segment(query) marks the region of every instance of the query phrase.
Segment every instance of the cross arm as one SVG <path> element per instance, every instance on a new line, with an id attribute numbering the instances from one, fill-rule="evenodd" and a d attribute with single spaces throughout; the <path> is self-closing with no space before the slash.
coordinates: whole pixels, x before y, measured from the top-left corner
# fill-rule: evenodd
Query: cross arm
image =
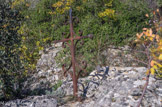
<path id="1" fill-rule="evenodd" d="M 94 35 L 90 34 L 86 36 L 76 36 L 74 39 L 74 40 L 78 40 L 86 38 L 92 38 L 93 36 Z"/>

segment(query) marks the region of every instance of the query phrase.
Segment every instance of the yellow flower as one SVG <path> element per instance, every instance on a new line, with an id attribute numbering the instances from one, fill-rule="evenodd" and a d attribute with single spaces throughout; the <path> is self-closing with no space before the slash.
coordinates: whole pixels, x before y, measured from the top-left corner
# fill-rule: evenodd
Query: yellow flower
<path id="1" fill-rule="evenodd" d="M 61 0 L 57 2 L 52 5 L 52 7 L 56 8 L 56 12 L 50 12 L 48 13 L 52 15 L 52 14 L 56 14 L 57 11 L 57 13 L 61 14 L 65 13 L 66 10 L 69 10 L 71 5 L 74 1 L 75 0 L 65 0 L 67 1 L 63 0 Z"/>
<path id="2" fill-rule="evenodd" d="M 63 2 L 59 1 L 58 2 L 52 5 L 52 7 L 56 7 L 54 8 L 58 7 L 61 7 L 63 4 Z"/>
<path id="3" fill-rule="evenodd" d="M 87 1 L 88 0 L 83 0 L 83 3 L 86 3 Z"/>
<path id="4" fill-rule="evenodd" d="M 22 4 L 20 3 L 24 3 L 24 0 L 14 0 L 16 1 L 12 2 L 11 8 L 14 8 L 16 6 Z"/>
<path id="5" fill-rule="evenodd" d="M 23 35 L 22 38 L 22 40 L 25 40 L 26 39 Z"/>
<path id="6" fill-rule="evenodd" d="M 27 47 L 24 45 L 21 47 L 25 50 L 27 50 Z"/>
<path id="7" fill-rule="evenodd" d="M 47 12 L 50 14 L 52 14 L 52 12 Z"/>
<path id="8" fill-rule="evenodd" d="M 106 3 L 105 6 L 112 7 L 112 4 L 113 0 L 109 0 L 109 3 Z"/>
<path id="9" fill-rule="evenodd" d="M 50 25 L 53 27 L 56 25 L 54 24 Z"/>
<path id="10" fill-rule="evenodd" d="M 26 3 L 26 6 L 29 7 L 30 6 L 29 3 Z"/>
<path id="11" fill-rule="evenodd" d="M 23 56 L 20 56 L 20 59 L 23 59 Z"/>
<path id="12" fill-rule="evenodd" d="M 162 60 L 162 54 L 159 55 L 159 60 Z"/>
<path id="13" fill-rule="evenodd" d="M 81 8 L 80 7 L 80 6 L 77 6 L 76 8 L 79 12 Z"/>
<path id="14" fill-rule="evenodd" d="M 73 0 L 67 0 L 67 2 L 72 3 L 75 1 Z"/>
<path id="15" fill-rule="evenodd" d="M 36 44 L 38 47 L 40 45 L 40 41 L 37 41 Z"/>
<path id="16" fill-rule="evenodd" d="M 25 16 L 25 18 L 29 19 L 29 16 Z"/>
<path id="17" fill-rule="evenodd" d="M 69 10 L 71 8 L 69 7 L 65 7 L 64 10 Z"/>
<path id="18" fill-rule="evenodd" d="M 101 12 L 97 15 L 100 17 L 107 17 L 105 16 L 112 18 L 114 17 L 115 10 L 111 9 L 105 9 L 105 11 L 103 12 Z"/>
<path id="19" fill-rule="evenodd" d="M 45 49 L 42 47 L 37 48 L 40 50 L 41 50 Z"/>

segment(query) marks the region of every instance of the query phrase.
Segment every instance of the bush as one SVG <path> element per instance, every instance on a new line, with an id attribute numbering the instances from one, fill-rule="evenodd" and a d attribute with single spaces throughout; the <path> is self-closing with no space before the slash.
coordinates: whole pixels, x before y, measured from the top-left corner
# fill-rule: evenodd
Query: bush
<path id="1" fill-rule="evenodd" d="M 22 36 L 18 35 L 17 31 L 19 28 L 21 19 L 22 19 L 19 14 L 19 11 L 15 10 L 12 10 L 8 3 L 2 2 L 4 3 L 0 3 L 0 78 L 1 86 L 0 88 L 2 92 L 1 98 L 4 98 L 5 100 L 12 99 L 16 97 L 20 96 L 20 91 L 22 87 L 22 82 L 25 76 L 25 73 L 23 69 L 23 66 L 20 60 L 18 48 L 19 48 L 21 41 L 21 37 Z"/>
<path id="2" fill-rule="evenodd" d="M 149 51 L 147 53 L 147 59 L 150 58 L 150 60 L 144 61 L 142 61 L 147 63 L 147 69 L 148 67 L 147 75 L 149 72 L 153 75 L 155 75 L 155 78 L 162 78 L 162 64 L 161 66 L 162 58 L 162 53 L 161 55 L 162 49 L 162 27 L 160 25 L 162 22 L 161 23 L 161 18 L 162 18 L 160 14 L 159 9 L 157 9 L 157 10 L 153 12 L 154 19 L 153 17 L 152 21 L 153 19 L 153 27 L 151 28 L 143 28 L 143 32 L 141 34 L 137 34 L 137 37 L 136 42 L 142 46 L 143 44 L 143 49 L 144 47 L 145 51 Z"/>
<path id="3" fill-rule="evenodd" d="M 74 18 L 74 25 L 76 33 L 77 33 L 79 29 L 83 30 L 83 35 L 91 34 L 95 34 L 93 40 L 87 39 L 86 38 L 84 46 L 78 46 L 79 52 L 77 52 L 78 56 L 78 60 L 83 59 L 87 61 L 90 66 L 86 69 L 91 70 L 95 68 L 92 68 L 98 64 L 103 64 L 100 58 L 101 58 L 100 54 L 107 46 L 111 45 L 115 45 L 120 46 L 130 42 L 134 39 L 136 33 L 140 31 L 144 27 L 150 26 L 147 24 L 149 19 L 144 15 L 150 11 L 147 7 L 147 6 L 144 2 L 138 1 L 137 2 L 129 0 L 127 2 L 123 2 L 116 0 L 112 0 L 111 4 L 109 1 L 109 5 L 105 5 L 108 4 L 103 0 L 99 1 L 95 1 L 91 0 L 84 3 L 81 2 L 80 4 L 78 3 L 72 5 L 73 7 L 73 16 L 77 16 L 79 20 L 78 22 Z M 57 57 L 62 58 L 63 56 L 62 54 L 66 52 L 62 52 L 60 56 Z M 80 54 L 81 55 L 85 56 L 82 58 L 80 58 Z M 69 29 L 69 25 L 65 28 Z M 79 9 L 81 10 L 77 10 L 77 6 Z M 59 58 L 58 62 L 61 62 Z M 93 8 L 96 7 L 95 9 Z M 62 31 L 65 32 L 67 31 Z"/>
<path id="4" fill-rule="evenodd" d="M 39 56 L 39 51 L 44 49 L 44 47 L 49 46 L 52 41 L 62 39 L 62 35 L 63 31 L 67 36 L 69 32 L 69 9 L 71 4 L 73 11 L 73 23 L 76 34 L 78 34 L 79 29 L 83 30 L 83 35 L 93 34 L 94 36 L 93 40 L 85 39 L 84 47 L 79 46 L 77 47 L 81 47 L 76 54 L 83 55 L 88 63 L 93 63 L 89 61 L 93 61 L 94 63 L 93 65 L 99 64 L 100 61 L 98 57 L 100 57 L 100 52 L 110 44 L 120 46 L 118 45 L 123 45 L 131 41 L 135 36 L 136 32 L 140 32 L 142 28 L 148 26 L 147 24 L 149 19 L 144 15 L 150 11 L 144 1 L 135 1 L 129 0 L 125 1 L 113 0 L 85 0 L 81 1 L 71 0 L 63 1 L 65 0 L 41 0 L 38 4 L 35 9 L 29 8 L 31 3 L 24 2 L 23 6 L 25 6 L 26 10 L 25 9 L 21 12 L 24 16 L 26 20 L 21 26 L 19 33 L 23 35 L 22 38 L 22 46 L 20 50 L 22 51 L 22 58 L 26 60 L 27 64 L 26 68 L 35 68 L 35 65 Z"/>

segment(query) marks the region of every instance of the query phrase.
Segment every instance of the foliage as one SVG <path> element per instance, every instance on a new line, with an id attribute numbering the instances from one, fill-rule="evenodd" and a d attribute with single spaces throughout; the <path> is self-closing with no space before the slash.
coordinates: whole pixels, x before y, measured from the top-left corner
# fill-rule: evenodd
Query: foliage
<path id="1" fill-rule="evenodd" d="M 12 3 L 11 8 L 13 8 L 17 6 L 18 5 L 20 5 L 26 1 L 23 0 L 14 0 Z"/>
<path id="2" fill-rule="evenodd" d="M 53 86 L 53 90 L 56 91 L 58 87 L 59 88 L 62 84 L 62 81 L 60 80 Z"/>
<path id="3" fill-rule="evenodd" d="M 100 59 L 101 58 L 100 54 L 103 49 L 107 46 L 111 44 L 118 45 L 122 45 L 129 41 L 129 40 L 133 39 L 134 35 L 143 28 L 147 26 L 146 22 L 150 19 L 145 16 L 145 13 L 150 10 L 148 9 L 147 9 L 145 5 L 143 5 L 141 1 L 136 3 L 132 1 L 130 1 L 126 4 L 117 0 L 109 2 L 109 5 L 107 5 L 106 1 L 98 1 L 97 3 L 92 1 L 87 1 L 80 5 L 74 6 L 75 4 L 72 6 L 74 7 L 78 7 L 76 11 L 73 7 L 73 16 L 78 16 L 79 22 L 80 23 L 77 23 L 74 18 L 74 27 L 76 34 L 79 29 L 83 30 L 83 35 L 86 35 L 91 33 L 95 35 L 94 36 L 93 40 L 85 40 L 84 47 L 78 46 L 79 53 L 78 51 L 76 54 L 78 58 L 79 59 L 77 60 L 82 59 L 87 61 L 89 65 L 92 65 L 103 64 Z M 62 52 L 60 56 L 58 61 L 60 62 L 60 58 L 64 57 L 63 56 L 62 54 L 68 52 Z M 89 66 L 88 70 L 94 69 L 93 67 Z M 81 56 L 79 55 L 83 55 L 85 57 L 80 58 Z M 69 61 L 68 58 L 65 62 Z M 93 7 L 98 7 L 94 9 Z"/>
<path id="4" fill-rule="evenodd" d="M 0 3 L 1 9 L 0 30 L 1 30 L 0 41 L 0 54 L 1 58 L 0 62 L 1 66 L 0 72 L 1 80 L 0 80 L 3 91 L 4 97 L 7 99 L 14 98 L 12 97 L 17 96 L 20 91 L 22 85 L 21 82 L 26 75 L 31 71 L 35 70 L 37 61 L 39 58 L 39 52 L 45 48 L 51 45 L 53 40 L 58 40 L 62 39 L 62 33 L 64 33 L 63 37 L 67 37 L 69 33 L 69 16 L 68 11 L 71 6 L 73 13 L 73 21 L 74 29 L 77 35 L 80 28 L 83 32 L 83 35 L 93 34 L 94 36 L 93 40 L 86 39 L 83 47 L 79 42 L 76 51 L 76 56 L 79 63 L 81 60 L 85 60 L 88 64 L 87 70 L 91 70 L 95 65 L 103 63 L 100 58 L 100 54 L 109 44 L 116 45 L 123 45 L 127 43 L 133 39 L 136 33 L 136 32 L 140 32 L 142 28 L 149 26 L 148 20 L 152 19 L 151 18 L 149 13 L 148 15 L 145 14 L 150 12 L 144 0 L 137 1 L 129 0 L 67 0 L 41 0 L 35 8 L 30 8 L 31 3 L 26 0 L 13 0 L 11 7 L 5 4 Z M 157 42 L 158 38 L 155 43 L 151 49 L 154 60 L 152 62 L 152 73 L 158 74 L 159 77 L 161 74 L 161 70 L 159 60 L 161 60 L 161 54 L 157 53 L 162 51 L 156 46 L 161 46 L 161 42 Z M 57 61 L 62 64 L 65 62 L 70 63 L 69 57 L 66 58 L 64 57 L 70 55 L 68 47 L 65 50 L 61 51 L 57 58 Z M 151 32 L 149 28 L 143 34 L 147 41 L 152 41 L 150 40 L 147 32 Z M 20 25 L 20 21 L 19 12 L 16 10 L 20 10 L 20 14 L 24 17 L 24 21 Z M 59 85 L 54 85 L 54 91 L 61 83 L 60 81 Z M 161 28 L 157 31 L 161 33 Z M 153 36 L 154 32 L 150 35 Z M 156 29 L 156 27 L 152 29 Z"/>
<path id="5" fill-rule="evenodd" d="M 22 35 L 21 42 L 21 46 L 19 49 L 19 51 L 21 51 L 20 57 L 22 61 L 23 59 L 24 66 L 26 70 L 27 71 L 31 71 L 35 70 L 36 66 L 37 60 L 39 57 L 39 51 L 42 50 L 43 50 L 43 44 L 48 42 L 50 39 L 50 37 L 46 37 L 46 35 L 49 35 L 48 31 L 50 30 L 44 30 L 47 28 L 43 26 L 45 25 L 47 26 L 49 25 L 48 21 L 47 23 L 41 23 L 41 25 L 39 24 L 42 19 L 46 17 L 42 16 L 45 14 L 47 14 L 43 12 L 44 8 L 40 8 L 40 6 L 38 6 L 39 9 L 31 14 L 30 13 L 34 10 L 29 10 L 30 3 L 29 2 L 25 2 L 23 1 L 21 5 L 15 3 L 14 8 L 17 8 L 21 10 L 21 14 L 23 15 L 25 19 L 24 23 L 22 23 L 20 29 L 18 31 L 19 34 Z M 37 16 L 33 15 L 38 12 Z M 12 7 L 14 3 L 13 1 L 12 5 Z M 21 0 L 16 0 L 19 1 Z M 41 11 L 41 16 L 40 14 Z M 30 18 L 31 17 L 33 18 Z M 40 34 L 37 34 L 38 33 Z"/>
<path id="6" fill-rule="evenodd" d="M 137 61 L 142 63 L 146 65 L 147 65 L 147 73 L 146 71 L 147 77 L 145 78 L 146 82 L 144 86 L 142 94 L 137 105 L 137 107 L 141 107 L 140 106 L 141 103 L 147 88 L 149 81 L 150 74 L 155 75 L 155 78 L 161 79 L 162 77 L 162 64 L 161 66 L 162 58 L 162 40 L 161 35 L 162 37 L 161 26 L 161 17 L 159 11 L 159 9 L 155 10 L 157 11 L 153 11 L 154 19 L 153 17 L 153 22 L 154 26 L 153 27 L 153 31 L 152 28 L 143 28 L 143 32 L 140 34 L 135 35 L 137 36 L 136 42 L 140 44 L 144 49 L 144 51 L 136 51 L 142 53 L 147 57 L 147 62 L 143 61 L 139 59 L 136 59 Z M 146 14 L 147 17 L 150 17 L 148 16 L 150 15 Z M 158 34 L 159 32 L 160 36 Z M 151 20 L 150 21 L 151 23 Z"/>
<path id="7" fill-rule="evenodd" d="M 50 94 L 56 94 L 55 91 L 62 85 L 62 81 L 61 80 L 57 80 L 59 81 L 53 86 L 51 91 L 46 90 L 46 94 L 52 95 Z"/>
<path id="8" fill-rule="evenodd" d="M 105 11 L 104 12 L 100 12 L 99 15 L 99 17 L 105 17 L 108 16 L 106 17 L 114 18 L 114 13 L 116 12 L 112 9 L 105 9 Z"/>
<path id="9" fill-rule="evenodd" d="M 158 6 L 161 7 L 162 5 L 162 4 L 161 0 L 156 0 Z"/>
<path id="10" fill-rule="evenodd" d="M 157 77 L 162 78 L 162 64 L 161 66 L 162 58 L 162 30 L 161 32 L 162 27 L 160 27 L 160 23 L 161 17 L 159 17 L 159 23 L 158 20 L 156 19 L 157 22 L 154 23 L 154 30 L 156 31 L 151 30 L 153 29 L 144 28 L 142 33 L 141 34 L 137 34 L 137 38 L 136 42 L 137 42 L 144 45 L 145 46 L 149 46 L 149 54 L 151 58 L 152 59 L 148 61 L 148 63 L 151 67 L 148 69 L 147 73 L 151 72 L 151 74 L 156 76 Z M 155 14 L 155 10 L 153 13 L 155 17 L 153 18 L 155 18 L 157 14 L 160 15 L 159 12 L 158 8 Z M 158 34 L 159 32 L 160 36 Z M 155 33 L 152 32 L 157 32 Z"/>
<path id="11" fill-rule="evenodd" d="M 66 12 L 64 11 L 68 11 L 70 9 L 70 5 L 75 1 L 73 0 L 63 0 L 59 1 L 53 4 L 52 7 L 55 8 L 55 11 L 51 12 L 48 13 L 52 15 L 53 14 L 54 15 L 58 14 L 62 14 Z"/>
<path id="12" fill-rule="evenodd" d="M 139 41 L 139 39 L 141 40 L 142 38 L 142 42 L 145 44 L 149 42 L 156 42 L 156 44 L 154 44 L 154 45 L 150 47 L 150 53 L 152 54 L 150 54 L 152 58 L 151 62 L 149 62 L 151 66 L 151 68 L 147 71 L 149 72 L 150 70 L 152 75 L 154 75 L 156 72 L 157 76 L 162 77 L 162 64 L 161 66 L 160 62 L 162 59 L 162 53 L 161 55 L 162 49 L 162 40 L 159 35 L 154 34 L 152 33 L 152 29 L 144 29 L 143 33 L 139 34 L 137 34 L 137 38 Z"/>
<path id="13" fill-rule="evenodd" d="M 3 98 L 6 100 L 11 99 L 15 97 L 19 97 L 21 95 L 19 95 L 23 84 L 22 83 L 25 78 L 26 72 L 25 74 L 24 69 L 21 60 L 20 60 L 18 48 L 19 48 L 21 40 L 21 36 L 19 35 L 18 35 L 17 31 L 19 28 L 21 19 L 22 19 L 20 15 L 19 16 L 19 11 L 13 9 L 12 11 L 11 7 L 6 3 L 4 2 L 0 4 L 0 75 L 1 87 L 2 93 L 1 98 Z"/>
<path id="14" fill-rule="evenodd" d="M 85 39 L 84 47 L 78 46 L 79 50 L 77 53 L 79 58 L 81 55 L 85 56 L 84 58 L 90 65 L 95 65 L 101 63 L 100 58 L 100 52 L 110 44 L 117 45 L 123 45 L 133 39 L 134 35 L 138 32 L 144 27 L 148 27 L 147 22 L 150 19 L 145 16 L 146 13 L 149 13 L 149 10 L 143 1 L 137 1 L 128 0 L 124 2 L 119 0 L 82 0 L 78 1 L 74 0 L 41 0 L 34 9 L 30 8 L 31 2 L 26 2 L 22 0 L 16 0 L 12 3 L 13 8 L 17 8 L 21 10 L 21 13 L 24 17 L 26 21 L 22 23 L 18 33 L 22 35 L 22 40 L 20 49 L 21 53 L 21 59 L 25 60 L 24 64 L 26 70 L 34 70 L 36 66 L 37 59 L 39 59 L 39 51 L 44 49 L 44 47 L 50 46 L 53 40 L 57 40 L 62 39 L 62 33 L 65 33 L 64 38 L 69 32 L 69 16 L 68 11 L 71 5 L 73 12 L 73 19 L 74 29 L 77 34 L 80 29 L 83 31 L 83 35 L 93 34 L 94 36 L 93 40 Z M 65 55 L 59 55 L 58 61 L 60 61 L 60 58 Z M 88 70 L 92 69 L 92 66 L 89 66 Z M 68 52 L 64 50 L 66 53 Z"/>

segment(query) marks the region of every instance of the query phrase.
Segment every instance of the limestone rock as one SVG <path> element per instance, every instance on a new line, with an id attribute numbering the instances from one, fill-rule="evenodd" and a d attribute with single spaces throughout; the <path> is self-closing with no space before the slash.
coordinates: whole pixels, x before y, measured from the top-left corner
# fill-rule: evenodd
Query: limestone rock
<path id="1" fill-rule="evenodd" d="M 42 86 L 45 87 L 46 87 L 48 83 L 48 85 L 52 85 L 56 83 L 58 82 L 56 81 L 63 79 L 63 74 L 62 69 L 58 67 L 58 65 L 55 60 L 55 56 L 56 57 L 58 52 L 62 50 L 62 46 L 61 48 L 62 43 L 56 43 L 58 44 L 53 44 L 51 47 L 47 48 L 43 51 L 40 51 L 41 58 L 38 60 L 36 68 L 37 71 L 34 73 L 28 82 L 29 85 L 28 86 L 31 90 L 35 90 L 34 89 L 42 87 Z M 44 83 L 44 86 L 43 85 Z"/>
<path id="2" fill-rule="evenodd" d="M 138 63 L 133 60 L 133 57 L 131 53 L 126 50 L 128 50 L 131 48 L 128 46 L 119 47 L 119 49 L 115 48 L 117 47 L 111 46 L 110 47 L 112 48 L 107 48 L 107 49 L 103 51 L 99 57 L 100 58 L 100 62 L 104 64 L 104 65 L 117 66 L 123 67 L 127 66 L 125 67 L 132 66 L 138 66 Z"/>
<path id="3" fill-rule="evenodd" d="M 10 101 L 6 103 L 5 103 L 3 107 L 57 107 L 57 101 L 53 98 L 49 98 L 46 96 L 32 96 L 34 97 L 29 97 L 25 99 L 18 99 Z"/>
<path id="4" fill-rule="evenodd" d="M 146 69 L 145 67 L 110 67 L 109 72 L 109 77 L 108 75 L 105 79 L 99 78 L 97 78 L 93 76 L 88 76 L 90 77 L 80 79 L 79 82 L 83 82 L 81 83 L 84 84 L 84 89 L 80 88 L 81 92 L 83 92 L 82 96 L 86 97 L 86 100 L 81 103 L 78 102 L 73 104 L 74 107 L 132 107 L 136 106 L 142 94 L 143 88 L 146 81 L 145 82 L 146 73 L 145 75 Z M 142 107 L 161 107 L 162 89 L 162 82 L 159 80 L 154 79 L 151 75 L 149 81 L 148 89 L 145 94 L 144 98 L 142 102 Z M 93 74 L 97 74 L 97 71 L 94 71 L 89 75 Z M 64 105 L 61 107 L 71 107 L 68 105 Z"/>

